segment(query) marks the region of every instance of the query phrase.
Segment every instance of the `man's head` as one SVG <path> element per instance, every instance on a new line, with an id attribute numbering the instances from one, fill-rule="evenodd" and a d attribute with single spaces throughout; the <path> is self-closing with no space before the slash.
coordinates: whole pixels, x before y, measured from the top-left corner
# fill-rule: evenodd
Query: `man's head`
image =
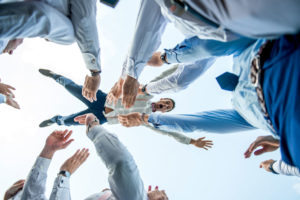
<path id="1" fill-rule="evenodd" d="M 7 44 L 3 51 L 1 52 L 3 53 L 7 53 L 11 55 L 16 48 L 23 43 L 23 39 L 12 39 L 14 40 L 10 40 Z"/>
<path id="2" fill-rule="evenodd" d="M 160 101 L 154 102 L 152 105 L 152 111 L 154 112 L 159 111 L 164 113 L 165 112 L 169 112 L 175 108 L 175 101 L 173 99 L 169 98 L 161 98 Z"/>
<path id="3" fill-rule="evenodd" d="M 168 200 L 168 198 L 164 190 L 159 190 L 157 185 L 155 188 L 155 190 L 151 191 L 151 186 L 149 186 L 147 195 L 149 200 Z"/>

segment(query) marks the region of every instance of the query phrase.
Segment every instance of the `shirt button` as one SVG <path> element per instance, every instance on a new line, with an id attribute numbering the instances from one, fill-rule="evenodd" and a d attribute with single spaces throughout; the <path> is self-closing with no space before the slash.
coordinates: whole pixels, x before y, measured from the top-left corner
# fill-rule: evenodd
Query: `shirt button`
<path id="1" fill-rule="evenodd" d="M 94 59 L 92 59 L 91 62 L 93 64 L 95 64 L 96 60 Z"/>

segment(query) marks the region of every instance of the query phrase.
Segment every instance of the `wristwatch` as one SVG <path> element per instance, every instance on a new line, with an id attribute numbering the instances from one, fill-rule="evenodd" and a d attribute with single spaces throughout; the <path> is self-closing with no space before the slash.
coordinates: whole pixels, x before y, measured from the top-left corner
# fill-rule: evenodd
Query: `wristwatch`
<path id="1" fill-rule="evenodd" d="M 162 53 L 160 57 L 162 61 L 166 64 L 170 64 L 171 63 L 167 62 L 166 57 L 166 52 Z"/>
<path id="2" fill-rule="evenodd" d="M 101 72 L 101 70 L 97 71 L 90 70 L 91 74 L 91 76 L 96 76 L 100 74 Z"/>
<path id="3" fill-rule="evenodd" d="M 147 84 L 145 84 L 141 89 L 141 90 L 144 94 L 148 94 L 146 91 Z"/>
<path id="4" fill-rule="evenodd" d="M 70 177 L 71 176 L 70 172 L 62 170 L 63 171 L 61 171 L 57 174 L 60 175 L 67 177 Z"/>

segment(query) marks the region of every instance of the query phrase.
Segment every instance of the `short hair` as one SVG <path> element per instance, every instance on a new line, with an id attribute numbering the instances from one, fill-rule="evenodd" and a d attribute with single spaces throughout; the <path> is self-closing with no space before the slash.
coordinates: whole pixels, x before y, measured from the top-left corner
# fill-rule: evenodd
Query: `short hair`
<path id="1" fill-rule="evenodd" d="M 173 104 L 173 105 L 172 109 L 171 109 L 165 112 L 169 112 L 172 111 L 175 107 L 175 101 L 173 99 L 169 98 L 163 98 L 166 99 L 170 100 Z"/>

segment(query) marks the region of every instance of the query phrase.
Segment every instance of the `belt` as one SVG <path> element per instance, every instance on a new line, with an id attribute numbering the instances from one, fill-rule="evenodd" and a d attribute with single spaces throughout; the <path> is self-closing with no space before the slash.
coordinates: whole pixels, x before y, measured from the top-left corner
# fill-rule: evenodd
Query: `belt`
<path id="1" fill-rule="evenodd" d="M 251 70 L 250 75 L 252 84 L 256 87 L 256 91 L 261 110 L 267 122 L 273 130 L 275 133 L 275 130 L 271 121 L 270 118 L 269 114 L 267 110 L 264 96 L 262 87 L 263 77 L 263 69 L 262 69 L 264 62 L 268 57 L 273 45 L 273 41 L 269 41 L 262 45 L 259 51 L 252 61 L 251 66 Z"/>

